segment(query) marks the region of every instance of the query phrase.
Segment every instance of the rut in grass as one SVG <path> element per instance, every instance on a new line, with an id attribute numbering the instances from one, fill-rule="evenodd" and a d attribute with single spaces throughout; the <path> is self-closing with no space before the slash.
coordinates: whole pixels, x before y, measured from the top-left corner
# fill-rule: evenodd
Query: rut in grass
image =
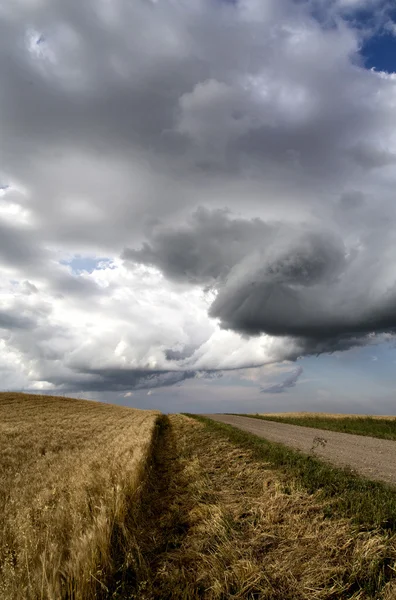
<path id="1" fill-rule="evenodd" d="M 164 582 L 164 560 L 181 547 L 189 525 L 188 515 L 194 503 L 189 493 L 189 483 L 186 477 L 185 466 L 180 459 L 174 430 L 168 417 L 162 416 L 158 421 L 156 438 L 150 464 L 147 470 L 147 479 L 139 500 L 139 506 L 134 514 L 134 530 L 136 542 L 132 552 L 133 560 L 127 569 L 123 563 L 129 550 L 118 547 L 119 576 L 115 578 L 109 592 L 109 597 L 115 600 L 125 600 L 125 598 L 144 600 L 148 598 L 173 598 L 172 586 Z M 188 585 L 183 588 L 183 593 L 188 591 Z"/>
<path id="2" fill-rule="evenodd" d="M 178 415 L 164 418 L 160 439 L 157 444 L 149 482 L 142 500 L 139 535 L 141 562 L 135 580 L 114 592 L 113 598 L 138 598 L 142 600 L 191 599 L 223 600 L 227 598 L 240 599 L 288 600 L 349 598 L 354 600 L 395 598 L 396 589 L 391 580 L 396 559 L 395 536 L 389 532 L 359 530 L 346 518 L 326 518 L 331 502 L 307 491 L 291 477 L 262 460 L 256 460 L 252 452 L 233 443 L 197 421 Z"/>

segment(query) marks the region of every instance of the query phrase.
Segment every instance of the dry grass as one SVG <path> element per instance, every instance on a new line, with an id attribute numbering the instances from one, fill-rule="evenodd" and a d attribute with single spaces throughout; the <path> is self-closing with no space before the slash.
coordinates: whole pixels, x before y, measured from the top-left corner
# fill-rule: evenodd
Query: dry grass
<path id="1" fill-rule="evenodd" d="M 381 531 L 360 531 L 346 518 L 325 518 L 330 501 L 322 501 L 317 494 L 310 494 L 286 475 L 262 461 L 255 460 L 252 453 L 235 445 L 201 424 L 186 417 L 171 416 L 172 438 L 174 444 L 171 479 L 168 487 L 172 491 L 166 499 L 166 511 L 157 522 L 158 527 L 173 519 L 175 534 L 171 539 L 167 528 L 166 537 L 172 541 L 152 558 L 152 570 L 146 581 L 142 582 L 138 596 L 141 600 L 164 599 L 192 599 L 219 600 L 230 598 L 237 600 L 259 598 L 265 600 L 316 600 L 349 598 L 354 600 L 395 598 L 396 591 L 391 580 L 384 586 L 385 578 L 390 579 L 396 566 L 396 550 L 395 535 Z M 151 538 L 161 540 L 161 531 L 157 532 Z"/>
<path id="2" fill-rule="evenodd" d="M 53 397 L 7 393 L 0 396 L 0 597 L 4 600 L 24 600 L 72 598 L 78 600 L 108 597 L 108 585 L 135 561 L 132 550 L 136 544 L 131 526 L 131 511 L 150 451 L 158 413 L 124 408 L 99 403 Z"/>

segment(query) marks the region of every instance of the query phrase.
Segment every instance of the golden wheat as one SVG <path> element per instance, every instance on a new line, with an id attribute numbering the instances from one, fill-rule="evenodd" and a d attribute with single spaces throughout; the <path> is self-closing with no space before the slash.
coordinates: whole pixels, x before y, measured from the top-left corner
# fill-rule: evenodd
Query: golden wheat
<path id="1" fill-rule="evenodd" d="M 0 395 L 0 508 L 1 514 L 0 541 L 0 597 L 4 600 L 72 598 L 76 600 L 86 600 L 106 595 L 108 580 L 115 568 L 112 545 L 115 533 L 127 543 L 128 533 L 126 518 L 139 485 L 150 450 L 158 412 L 129 409 L 95 402 L 44 396 L 6 393 Z"/>

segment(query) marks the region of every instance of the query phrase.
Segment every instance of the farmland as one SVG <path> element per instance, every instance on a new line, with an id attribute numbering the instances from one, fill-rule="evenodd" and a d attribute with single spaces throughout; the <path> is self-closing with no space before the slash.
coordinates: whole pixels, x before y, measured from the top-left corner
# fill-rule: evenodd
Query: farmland
<path id="1" fill-rule="evenodd" d="M 128 565 L 115 563 L 113 553 L 126 545 L 133 549 L 133 534 L 129 522 L 134 501 L 149 454 L 157 416 L 156 412 L 125 409 L 100 403 L 42 396 L 27 396 L 15 394 L 0 394 L 0 510 L 1 518 L 0 541 L 1 570 L 0 579 L 0 598 L 5 599 L 73 597 L 86 600 L 97 597 L 107 589 L 108 582 L 120 576 Z"/>
<path id="2" fill-rule="evenodd" d="M 43 396 L 0 394 L 1 537 L 0 597 L 5 600 L 90 600 L 94 598 L 120 600 L 201 599 L 212 600 L 264 598 L 268 600 L 377 599 L 390 600 L 396 596 L 396 490 L 385 485 L 369 481 L 324 464 L 320 460 L 209 419 L 191 415 L 161 415 L 156 412 L 123 408 L 99 403 Z"/>

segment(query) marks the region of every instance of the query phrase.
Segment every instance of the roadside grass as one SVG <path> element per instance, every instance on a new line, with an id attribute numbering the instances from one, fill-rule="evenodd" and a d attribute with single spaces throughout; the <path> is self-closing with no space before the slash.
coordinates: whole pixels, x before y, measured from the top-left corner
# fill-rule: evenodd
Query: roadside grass
<path id="1" fill-rule="evenodd" d="M 165 438 L 159 446 L 145 513 L 142 518 L 141 548 L 147 561 L 146 578 L 139 581 L 135 595 L 126 596 L 143 600 L 252 600 L 256 599 L 267 600 L 390 600 L 395 598 L 396 535 L 387 529 L 360 529 L 350 519 L 339 515 L 332 508 L 335 498 L 324 498 L 320 491 L 307 491 L 291 473 L 266 459 L 257 448 L 229 435 L 226 427 L 212 427 L 206 420 L 172 415 L 164 432 Z"/>
<path id="2" fill-rule="evenodd" d="M 2 393 L 0 399 L 0 594 L 1 600 L 88 600 L 108 598 L 110 589 L 139 570 L 139 549 L 136 537 L 136 516 L 139 505 L 139 494 L 145 479 L 156 430 L 157 412 L 131 409 L 95 402 L 48 396 Z"/>
<path id="3" fill-rule="evenodd" d="M 242 448 L 251 450 L 255 459 L 264 460 L 279 468 L 311 494 L 318 492 L 322 500 L 329 500 L 325 513 L 328 518 L 336 515 L 349 518 L 362 530 L 368 530 L 381 529 L 396 533 L 396 488 L 384 483 L 371 481 L 354 474 L 351 470 L 334 467 L 318 459 L 313 455 L 308 455 L 235 428 L 228 424 L 220 423 L 199 415 L 188 415 L 205 424 L 210 431 L 221 434 L 228 440 Z"/>
<path id="4" fill-rule="evenodd" d="M 315 428 L 340 432 L 374 437 L 383 439 L 396 440 L 396 419 L 388 418 L 377 418 L 369 416 L 335 416 L 337 417 L 315 415 L 311 416 L 306 414 L 299 416 L 294 416 L 247 414 L 240 414 L 237 416 L 244 416 L 259 419 Z"/>

